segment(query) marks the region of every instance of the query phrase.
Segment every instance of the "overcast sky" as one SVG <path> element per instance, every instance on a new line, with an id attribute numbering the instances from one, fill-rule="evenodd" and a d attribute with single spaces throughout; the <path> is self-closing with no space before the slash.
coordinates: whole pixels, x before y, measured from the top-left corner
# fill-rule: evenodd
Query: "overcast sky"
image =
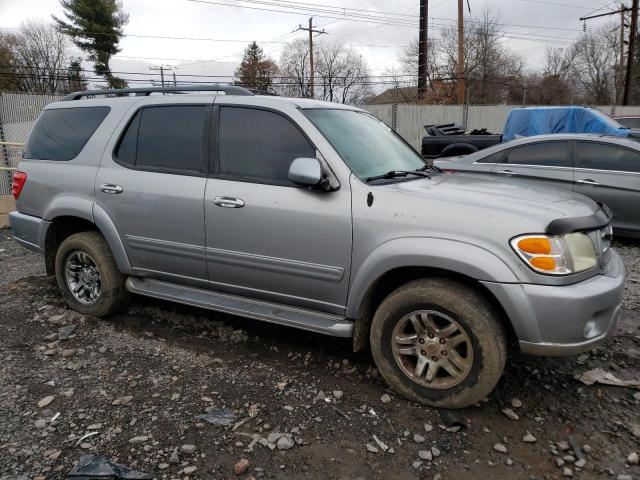
<path id="1" fill-rule="evenodd" d="M 271 12 L 254 8 L 286 9 L 265 5 L 279 0 L 266 0 L 262 3 L 247 3 L 237 0 L 124 0 L 124 10 L 131 16 L 124 30 L 126 34 L 198 38 L 230 41 L 163 39 L 128 36 L 121 41 L 121 51 L 111 62 L 112 70 L 118 72 L 149 72 L 149 67 L 162 64 L 171 65 L 179 79 L 189 80 L 188 74 L 231 76 L 241 58 L 243 49 L 248 41 L 257 40 L 276 61 L 282 49 L 282 42 L 308 37 L 306 32 L 291 33 L 301 24 L 307 24 L 312 12 L 315 25 L 329 33 L 317 40 L 338 40 L 357 49 L 367 60 L 372 75 L 379 75 L 394 64 L 403 47 L 418 35 L 419 0 L 281 0 L 299 13 Z M 541 66 L 546 46 L 564 46 L 582 32 L 582 23 L 577 19 L 592 12 L 602 13 L 618 9 L 620 1 L 593 0 L 470 0 L 471 20 L 479 15 L 486 4 L 499 14 L 506 36 L 503 40 L 509 48 L 521 54 L 532 67 Z M 28 19 L 50 20 L 52 14 L 63 16 L 59 0 L 0 0 L 0 28 L 15 28 Z M 438 29 L 456 22 L 457 0 L 430 0 L 430 37 L 438 34 Z M 314 11 L 337 5 L 361 10 L 357 14 L 379 16 L 409 25 L 403 26 L 339 19 L 340 15 Z M 618 15 L 590 21 L 587 28 L 595 28 L 607 22 L 618 22 Z M 130 74 L 121 76 L 146 80 L 154 76 Z M 303 4 L 312 10 L 308 13 L 300 13 L 298 7 Z"/>

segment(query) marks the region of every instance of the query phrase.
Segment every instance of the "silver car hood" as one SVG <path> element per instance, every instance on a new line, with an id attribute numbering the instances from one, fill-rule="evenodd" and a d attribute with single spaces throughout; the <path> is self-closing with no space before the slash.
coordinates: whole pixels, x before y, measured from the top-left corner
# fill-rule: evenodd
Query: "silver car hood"
<path id="1" fill-rule="evenodd" d="M 597 204 L 584 196 L 563 190 L 535 185 L 495 176 L 459 173 L 434 175 L 429 179 L 417 179 L 389 184 L 373 189 L 377 200 L 384 201 L 387 214 L 395 212 L 394 218 L 405 224 L 402 219 L 422 223 L 455 234 L 470 230 L 475 232 L 493 230 L 494 235 L 498 233 L 494 229 L 500 230 L 506 235 L 544 232 L 551 221 L 562 218 L 591 216 L 600 209 Z"/>

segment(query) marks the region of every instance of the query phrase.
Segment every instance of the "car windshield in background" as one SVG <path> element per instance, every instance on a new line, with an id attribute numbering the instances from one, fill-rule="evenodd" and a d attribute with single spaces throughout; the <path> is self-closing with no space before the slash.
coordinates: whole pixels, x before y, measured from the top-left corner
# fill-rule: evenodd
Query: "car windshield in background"
<path id="1" fill-rule="evenodd" d="M 393 171 L 413 171 L 426 169 L 426 164 L 422 158 L 385 124 L 369 114 L 350 110 L 328 109 L 310 109 L 304 111 L 308 117 L 327 139 L 356 176 L 363 180 Z M 405 178 L 420 178 L 418 177 L 401 177 Z"/>

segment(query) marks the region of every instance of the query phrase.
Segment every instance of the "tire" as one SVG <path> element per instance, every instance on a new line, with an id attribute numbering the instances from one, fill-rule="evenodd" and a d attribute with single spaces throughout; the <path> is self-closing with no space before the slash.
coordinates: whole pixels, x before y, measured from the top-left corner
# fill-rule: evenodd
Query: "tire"
<path id="1" fill-rule="evenodd" d="M 55 265 L 56 279 L 63 298 L 72 309 L 83 314 L 99 317 L 105 317 L 121 310 L 126 306 L 131 296 L 124 286 L 126 278 L 119 270 L 109 247 L 103 236 L 94 230 L 71 235 L 63 241 L 56 252 Z M 73 282 L 80 278 L 75 284 L 81 289 L 77 295 L 73 293 L 69 278 Z M 88 277 L 73 277 L 82 274 Z M 87 285 L 98 288 L 86 288 Z M 86 286 L 80 288 L 80 283 Z M 68 267 L 72 274 L 68 274 Z"/>
<path id="2" fill-rule="evenodd" d="M 447 146 L 442 150 L 439 156 L 441 158 L 446 157 L 466 155 L 476 152 L 479 150 L 475 145 L 463 143 L 455 143 Z"/>
<path id="3" fill-rule="evenodd" d="M 498 317 L 491 305 L 481 294 L 461 283 L 445 278 L 427 278 L 412 281 L 396 289 L 381 303 L 373 317 L 370 334 L 370 343 L 374 360 L 382 376 L 391 387 L 408 399 L 429 406 L 455 409 L 470 406 L 485 398 L 493 389 L 501 377 L 506 359 L 506 337 Z M 417 369 L 420 361 L 423 371 Z M 417 335 L 420 326 L 425 328 Z"/>

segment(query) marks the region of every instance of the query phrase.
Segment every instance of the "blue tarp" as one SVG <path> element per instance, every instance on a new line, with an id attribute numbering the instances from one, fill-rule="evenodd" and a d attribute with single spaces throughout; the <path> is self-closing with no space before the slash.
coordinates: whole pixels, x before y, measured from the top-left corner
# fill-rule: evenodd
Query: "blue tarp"
<path id="1" fill-rule="evenodd" d="M 614 120 L 598 110 L 592 108 L 577 106 L 569 106 L 567 107 L 539 107 L 514 109 L 509 113 L 503 133 L 502 141 L 508 141 L 520 136 L 529 136 L 556 133 L 592 133 L 622 137 L 629 137 L 630 130 L 623 127 Z"/>

